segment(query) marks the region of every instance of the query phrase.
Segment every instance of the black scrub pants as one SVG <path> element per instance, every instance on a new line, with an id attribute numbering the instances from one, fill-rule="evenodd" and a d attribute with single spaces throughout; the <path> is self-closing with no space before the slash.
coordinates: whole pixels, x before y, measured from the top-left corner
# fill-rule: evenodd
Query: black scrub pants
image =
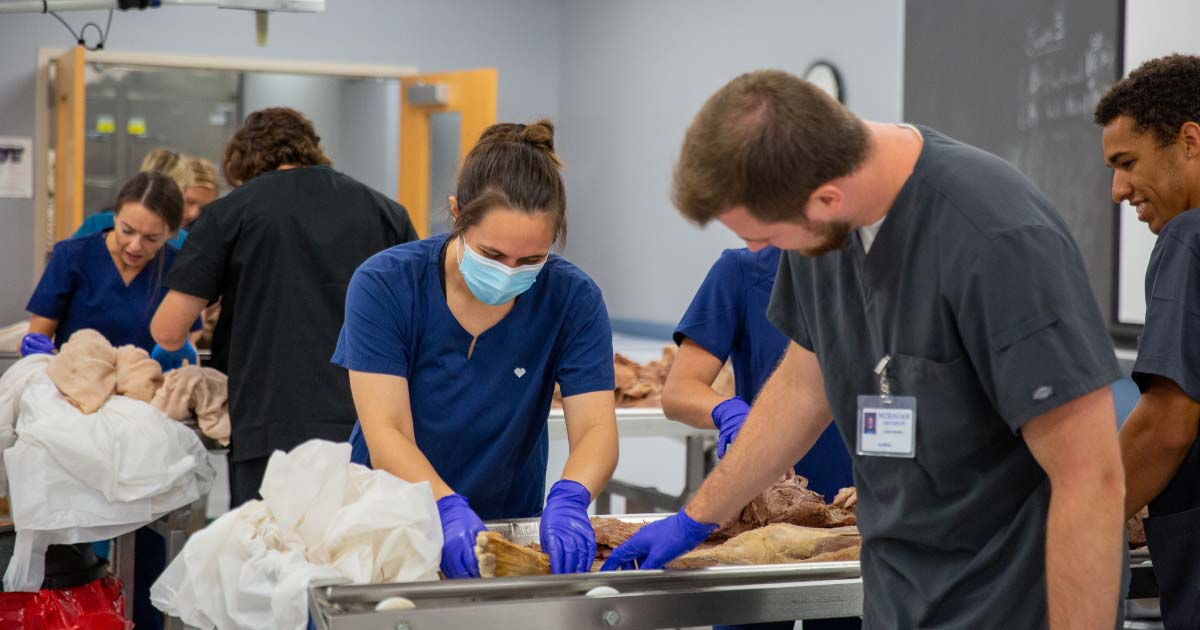
<path id="1" fill-rule="evenodd" d="M 242 461 L 229 461 L 230 509 L 236 508 L 248 501 L 261 499 L 259 491 L 266 469 L 269 457 L 263 457 Z"/>

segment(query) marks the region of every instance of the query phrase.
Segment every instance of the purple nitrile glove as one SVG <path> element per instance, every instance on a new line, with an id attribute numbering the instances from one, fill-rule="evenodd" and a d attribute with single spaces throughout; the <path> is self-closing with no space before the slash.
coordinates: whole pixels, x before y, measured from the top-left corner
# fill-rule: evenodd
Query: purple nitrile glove
<path id="1" fill-rule="evenodd" d="M 561 479 L 552 486 L 547 498 L 540 525 L 540 545 L 550 558 L 551 572 L 555 574 L 590 571 L 596 552 L 595 534 L 586 510 L 591 500 L 589 491 L 580 483 L 567 479 Z"/>
<path id="2" fill-rule="evenodd" d="M 464 578 L 480 576 L 478 565 L 474 550 L 478 533 L 487 530 L 482 521 L 470 507 L 465 497 L 458 494 L 450 494 L 438 500 L 437 505 L 441 521 L 444 539 L 440 567 L 446 578 Z"/>
<path id="3" fill-rule="evenodd" d="M 717 455 L 718 459 L 722 458 L 740 431 L 751 407 L 740 397 L 735 396 L 726 400 L 714 407 L 711 413 L 714 423 L 719 432 L 717 447 Z"/>
<path id="4" fill-rule="evenodd" d="M 22 339 L 20 346 L 20 353 L 23 358 L 34 354 L 53 354 L 55 349 L 54 343 L 47 335 L 39 333 L 28 333 Z"/>
<path id="5" fill-rule="evenodd" d="M 693 549 L 717 529 L 719 525 L 697 522 L 686 513 L 685 509 L 681 509 L 678 513 L 662 520 L 646 524 L 624 543 L 614 550 L 602 567 L 600 571 L 639 569 L 654 569 L 661 568 L 679 556 Z"/>

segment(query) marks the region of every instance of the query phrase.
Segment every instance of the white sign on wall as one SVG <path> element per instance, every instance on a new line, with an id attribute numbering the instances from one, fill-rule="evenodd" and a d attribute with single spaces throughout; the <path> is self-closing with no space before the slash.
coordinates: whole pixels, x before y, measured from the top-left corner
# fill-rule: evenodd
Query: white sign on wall
<path id="1" fill-rule="evenodd" d="M 9 198 L 33 198 L 33 165 L 32 137 L 12 137 L 0 136 L 0 197 Z"/>

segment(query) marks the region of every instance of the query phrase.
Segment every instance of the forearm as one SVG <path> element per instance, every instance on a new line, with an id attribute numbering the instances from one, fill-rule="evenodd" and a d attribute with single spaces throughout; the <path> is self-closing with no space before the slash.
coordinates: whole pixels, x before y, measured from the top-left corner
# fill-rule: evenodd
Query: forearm
<path id="1" fill-rule="evenodd" d="M 715 429 L 712 414 L 712 409 L 726 399 L 717 393 L 710 386 L 698 381 L 690 380 L 669 383 L 663 392 L 662 403 L 664 415 L 670 419 L 701 429 Z"/>
<path id="2" fill-rule="evenodd" d="M 616 430 L 599 424 L 589 428 L 572 447 L 562 473 L 562 478 L 576 481 L 586 487 L 593 499 L 608 483 L 615 469 L 618 459 L 618 440 Z"/>
<path id="3" fill-rule="evenodd" d="M 787 470 L 810 449 L 831 420 L 814 357 L 802 350 L 793 350 L 764 386 L 742 429 L 735 446 L 728 451 L 725 457 L 701 487 L 687 507 L 687 513 L 695 520 L 706 523 L 725 523 L 763 489 Z M 792 357 L 793 352 L 806 354 Z"/>
<path id="4" fill-rule="evenodd" d="M 164 298 L 155 313 L 150 326 L 150 332 L 156 343 L 165 350 L 172 351 L 177 350 L 185 345 L 191 328 L 206 305 L 206 301 L 202 298 L 171 290 Z"/>
<path id="5" fill-rule="evenodd" d="M 1194 431 L 1195 423 L 1191 423 L 1181 436 L 1171 439 L 1164 439 L 1156 429 L 1156 423 L 1170 421 L 1170 410 L 1156 410 L 1144 399 L 1133 410 L 1121 430 L 1119 437 L 1125 472 L 1126 495 L 1124 505 L 1125 518 L 1132 517 L 1165 489 L 1178 470 L 1187 455 L 1196 436 Z"/>
<path id="6" fill-rule="evenodd" d="M 1121 599 L 1119 588 L 1122 558 L 1123 532 L 1122 498 L 1119 471 L 1113 471 L 1086 486 L 1060 490 L 1052 486 L 1046 545 L 1047 594 L 1051 630 L 1112 628 L 1114 624 L 1116 609 Z"/>
<path id="7" fill-rule="evenodd" d="M 435 500 L 456 492 L 440 476 L 430 462 L 415 443 L 396 427 L 378 427 L 367 432 L 365 424 L 364 431 L 371 457 L 372 464 L 375 469 L 384 470 L 399 478 L 413 483 L 425 481 L 431 484 Z"/>

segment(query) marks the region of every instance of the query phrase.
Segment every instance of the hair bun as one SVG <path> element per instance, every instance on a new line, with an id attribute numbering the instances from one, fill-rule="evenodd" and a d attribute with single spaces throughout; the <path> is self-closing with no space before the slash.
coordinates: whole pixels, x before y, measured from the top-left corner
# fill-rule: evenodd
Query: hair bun
<path id="1" fill-rule="evenodd" d="M 548 119 L 542 119 L 529 124 L 513 123 L 498 123 L 490 126 L 481 134 L 479 144 L 494 142 L 518 142 L 531 145 L 539 149 L 550 153 L 554 153 L 554 124 Z"/>

